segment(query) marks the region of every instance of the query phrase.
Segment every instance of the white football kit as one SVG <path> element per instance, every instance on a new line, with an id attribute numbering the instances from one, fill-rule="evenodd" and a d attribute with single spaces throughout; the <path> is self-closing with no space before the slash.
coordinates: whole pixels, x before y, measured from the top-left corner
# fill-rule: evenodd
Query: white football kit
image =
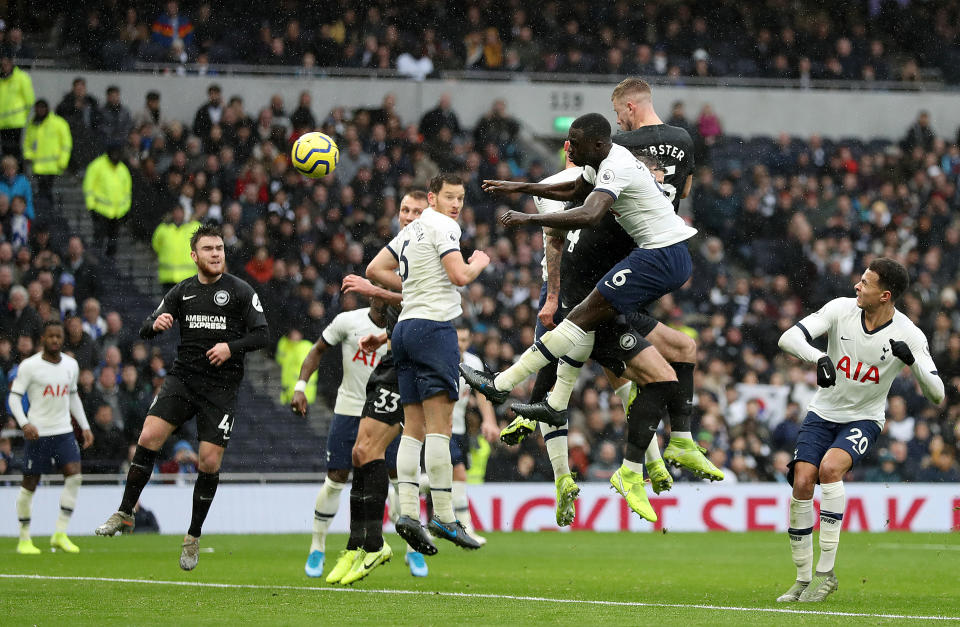
<path id="1" fill-rule="evenodd" d="M 895 310 L 893 318 L 886 324 L 872 331 L 866 329 L 863 312 L 857 305 L 855 298 L 837 298 L 827 303 L 818 311 L 805 317 L 797 324 L 808 341 L 827 333 L 827 353 L 836 368 L 836 384 L 828 388 L 818 388 L 807 409 L 830 422 L 845 423 L 861 420 L 874 420 L 881 428 L 885 420 L 886 399 L 892 383 L 905 364 L 892 354 L 890 340 L 904 341 L 908 345 L 915 359 L 913 371 L 918 378 L 937 373 L 925 336 L 903 313 Z"/>
<path id="2" fill-rule="evenodd" d="M 322 332 L 323 341 L 330 346 L 340 345 L 342 353 L 343 377 L 337 393 L 334 413 L 349 416 L 361 417 L 366 398 L 366 384 L 375 367 L 379 364 L 388 349 L 386 343 L 375 352 L 367 352 L 360 349 L 358 341 L 366 335 L 383 333 L 384 329 L 375 325 L 369 316 L 370 308 L 363 308 L 338 314 L 334 319 Z"/>
<path id="3" fill-rule="evenodd" d="M 544 179 L 539 183 L 549 185 L 564 182 L 574 181 L 581 177 L 583 173 L 583 167 L 572 167 L 563 170 Z M 567 203 L 564 201 L 553 200 L 535 196 L 533 198 L 535 206 L 539 214 L 548 214 L 560 212 L 566 209 Z M 542 280 L 546 283 L 548 276 L 546 255 L 545 253 L 541 263 L 542 269 Z M 546 227 L 544 230 L 544 241 L 546 241 Z"/>
<path id="4" fill-rule="evenodd" d="M 663 248 L 686 240 L 696 234 L 697 230 L 689 226 L 674 210 L 672 203 L 654 177 L 653 173 L 626 148 L 613 143 L 607 156 L 595 171 L 590 165 L 583 168 L 583 178 L 594 186 L 594 191 L 606 192 L 615 199 L 611 211 L 620 225 L 634 240 L 638 247 L 646 249 Z"/>
<path id="5" fill-rule="evenodd" d="M 461 229 L 455 220 L 428 207 L 420 217 L 402 229 L 386 247 L 398 260 L 398 272 L 402 281 L 403 307 L 398 320 L 421 319 L 443 322 L 452 320 L 462 314 L 461 297 L 457 287 L 451 281 L 442 263 L 442 258 L 447 254 L 460 252 Z"/>
<path id="6" fill-rule="evenodd" d="M 28 422 L 37 428 L 40 437 L 44 437 L 65 434 L 73 431 L 71 420 L 71 396 L 77 397 L 73 404 L 74 413 L 82 429 L 90 429 L 76 391 L 79 371 L 78 362 L 71 356 L 61 353 L 60 362 L 55 364 L 43 359 L 43 353 L 39 352 L 21 361 L 11 387 L 11 392 L 28 398 L 30 404 L 27 416 Z M 10 399 L 13 408 L 14 399 Z"/>

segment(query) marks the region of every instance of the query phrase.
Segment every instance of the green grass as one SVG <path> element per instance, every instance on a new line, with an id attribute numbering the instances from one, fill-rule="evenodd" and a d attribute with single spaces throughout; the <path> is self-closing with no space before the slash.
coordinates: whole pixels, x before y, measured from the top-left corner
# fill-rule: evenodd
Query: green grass
<path id="1" fill-rule="evenodd" d="M 904 624 L 905 618 L 831 616 L 692 607 L 698 605 L 853 613 L 960 617 L 960 535 L 915 533 L 843 534 L 836 569 L 841 588 L 823 604 L 782 606 L 773 601 L 795 578 L 786 534 L 762 533 L 655 534 L 543 533 L 490 533 L 488 546 L 472 554 L 443 543 L 440 554 L 428 560 L 430 577 L 413 579 L 402 561 L 402 542 L 393 534 L 387 536 L 396 553 L 394 560 L 345 592 L 302 574 L 310 537 L 283 535 L 240 536 L 204 535 L 200 566 L 190 574 L 178 570 L 179 537 L 139 535 L 114 538 L 75 537 L 82 554 L 15 555 L 15 538 L 0 541 L 5 552 L 0 574 L 95 578 L 121 578 L 160 582 L 204 582 L 255 587 L 204 587 L 109 581 L 0 578 L 0 621 L 3 625 L 116 624 L 254 624 L 299 625 L 492 624 L 505 625 L 554 623 L 586 626 L 663 623 L 668 624 Z M 506 599 L 501 595 L 675 605 L 631 606 Z M 345 537 L 330 536 L 326 569 L 330 570 Z M 419 594 L 362 593 L 366 590 L 415 591 Z M 440 595 L 432 592 L 496 595 L 491 597 Z M 36 538 L 34 543 L 45 548 L 47 538 Z"/>

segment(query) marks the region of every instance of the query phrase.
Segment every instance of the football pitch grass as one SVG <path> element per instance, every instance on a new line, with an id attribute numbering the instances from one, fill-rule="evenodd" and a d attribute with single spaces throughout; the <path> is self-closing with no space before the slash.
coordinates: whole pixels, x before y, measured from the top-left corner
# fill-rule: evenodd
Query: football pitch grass
<path id="1" fill-rule="evenodd" d="M 247 623 L 256 625 L 539 624 L 620 625 L 648 623 L 693 624 L 960 624 L 960 534 L 903 533 L 843 534 L 836 568 L 840 589 L 821 604 L 779 604 L 774 601 L 796 578 L 786 534 L 773 532 L 684 534 L 566 533 L 488 533 L 488 545 L 474 553 L 440 542 L 440 554 L 429 559 L 429 578 L 412 578 L 403 562 L 403 544 L 394 533 L 386 537 L 395 550 L 394 559 L 351 587 L 332 586 L 303 574 L 309 535 L 211 535 L 202 537 L 199 567 L 188 574 L 178 568 L 180 536 L 139 535 L 110 538 L 74 536 L 81 554 L 49 553 L 46 537 L 33 539 L 45 551 L 37 557 L 15 554 L 16 538 L 0 539 L 5 554 L 0 567 L 0 622 L 5 625 L 116 624 L 222 625 Z M 327 539 L 326 576 L 346 538 L 334 534 Z"/>

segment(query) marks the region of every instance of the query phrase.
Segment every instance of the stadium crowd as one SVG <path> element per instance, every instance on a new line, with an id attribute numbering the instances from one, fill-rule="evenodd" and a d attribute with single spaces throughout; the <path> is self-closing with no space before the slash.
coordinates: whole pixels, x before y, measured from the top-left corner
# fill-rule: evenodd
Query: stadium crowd
<path id="1" fill-rule="evenodd" d="M 898 306 L 926 332 L 949 395 L 943 408 L 928 406 L 907 374 L 895 383 L 883 437 L 858 479 L 952 481 L 960 479 L 955 451 L 960 435 L 960 307 L 960 227 L 953 220 L 959 204 L 960 147 L 925 114 L 910 122 L 901 141 L 835 142 L 819 137 L 737 138 L 723 135 L 722 123 L 706 111 L 691 122 L 678 102 L 668 123 L 687 126 L 698 139 L 698 168 L 688 208 L 701 235 L 693 242 L 695 275 L 683 289 L 661 301 L 656 316 L 696 337 L 700 347 L 694 434 L 732 481 L 783 480 L 805 404 L 815 387 L 812 371 L 791 361 L 776 348 L 779 333 L 830 298 L 852 294 L 852 285 L 872 256 L 885 255 L 900 259 L 910 271 L 914 284 Z M 250 281 L 261 296 L 281 363 L 290 346 L 313 341 L 337 312 L 363 305 L 339 290 L 344 275 L 358 273 L 397 230 L 397 199 L 443 170 L 461 171 L 468 192 L 461 218 L 464 250 L 484 249 L 493 262 L 464 293 L 464 316 L 473 329 L 473 348 L 492 370 L 503 369 L 532 341 L 544 241 L 539 230 L 503 231 L 495 218 L 508 208 L 534 212 L 530 197 L 490 197 L 479 188 L 483 178 L 541 179 L 555 170 L 554 164 L 523 160 L 515 121 L 501 100 L 478 120 L 460 120 L 445 96 L 419 120 L 400 120 L 390 94 L 376 107 L 353 109 L 343 103 L 319 112 L 306 91 L 291 102 L 278 93 L 262 111 L 247 111 L 241 98 L 226 96 L 211 83 L 192 120 L 170 120 L 163 113 L 159 94 L 149 94 L 144 109 L 130 112 L 119 90 L 110 90 L 102 106 L 79 78 L 62 101 L 90 109 L 67 118 L 74 140 L 84 132 L 91 139 L 83 150 L 72 150 L 69 168 L 78 173 L 96 156 L 89 143 L 117 152 L 132 181 L 130 210 L 121 216 L 133 236 L 155 244 L 163 284 L 181 280 L 163 271 L 188 264 L 177 240 L 191 223 L 210 220 L 223 224 L 229 269 Z M 34 351 L 40 324 L 53 316 L 66 319 L 67 349 L 81 361 L 80 391 L 95 431 L 95 448 L 85 452 L 87 472 L 120 470 L 166 368 L 162 356 L 134 337 L 134 322 L 100 308 L 100 275 L 111 246 L 70 237 L 59 249 L 43 214 L 30 218 L 31 190 L 12 156 L 0 182 L 0 385 L 6 386 L 19 360 Z M 620 465 L 625 415 L 605 379 L 594 369 L 583 376 L 574 398 L 570 437 L 572 468 L 588 479 L 604 480 Z M 550 478 L 541 438 L 533 438 L 514 448 L 476 442 L 474 477 L 494 481 Z M 342 152 L 333 176 L 311 181 L 291 169 L 288 156 L 293 138 L 314 127 L 336 138 Z M 773 424 L 761 402 L 737 403 L 737 382 L 790 386 L 786 419 Z M 168 470 L 189 469 L 195 458 L 186 442 L 167 452 Z M 8 438 L 0 444 L 7 470 L 17 467 Z M 334 373 L 320 378 L 321 393 L 335 388 L 339 380 Z M 529 386 L 516 390 L 515 397 L 525 399 Z M 506 405 L 498 418 L 508 421 Z"/>
<path id="2" fill-rule="evenodd" d="M 56 40 L 58 50 L 77 50 L 89 68 L 115 70 L 131 67 L 134 62 L 197 63 L 200 72 L 212 71 L 209 64 L 236 63 L 300 66 L 309 72 L 322 67 L 392 69 L 416 78 L 450 70 L 472 70 L 661 76 L 680 82 L 686 77 L 739 76 L 809 81 L 814 80 L 915 81 L 933 78 L 960 83 L 959 3 L 955 0 L 934 3 L 884 0 L 861 3 L 791 3 L 781 0 L 648 2 L 638 7 L 624 0 L 587 3 L 547 2 L 535 12 L 516 0 L 506 4 L 486 1 L 416 3 L 413 10 L 401 3 L 382 0 L 359 3 L 254 3 L 243 6 L 169 0 L 165 2 L 47 3 L 45 9 L 23 17 L 30 33 Z M 11 28 L 6 38 L 21 59 L 35 55 L 21 28 Z"/>

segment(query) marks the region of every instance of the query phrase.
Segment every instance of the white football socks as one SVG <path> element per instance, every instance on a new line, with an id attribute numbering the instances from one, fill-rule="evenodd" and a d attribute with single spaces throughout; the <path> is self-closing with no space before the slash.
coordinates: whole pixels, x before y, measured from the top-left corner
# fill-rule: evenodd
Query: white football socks
<path id="1" fill-rule="evenodd" d="M 466 481 L 452 481 L 452 502 L 456 519 L 460 521 L 469 535 L 472 535 L 473 530 L 472 517 L 470 511 L 469 502 L 466 491 Z"/>
<path id="2" fill-rule="evenodd" d="M 16 511 L 19 523 L 19 539 L 22 541 L 30 540 L 30 529 L 32 500 L 35 492 L 28 490 L 21 486 L 16 498 Z"/>
<path id="3" fill-rule="evenodd" d="M 812 578 L 813 548 L 812 535 L 814 519 L 813 499 L 801 500 L 791 497 L 790 512 L 790 527 L 788 531 L 793 559 L 797 569 L 797 581 L 810 582 Z"/>
<path id="4" fill-rule="evenodd" d="M 568 444 L 568 425 L 565 424 L 561 427 L 556 427 L 540 422 L 539 426 L 553 470 L 555 480 L 566 474 L 570 474 Z"/>
<path id="5" fill-rule="evenodd" d="M 826 573 L 832 571 L 834 567 L 845 506 L 845 490 L 842 480 L 837 482 L 821 484 L 820 537 L 819 535 L 820 555 L 816 569 L 816 573 Z"/>
<path id="6" fill-rule="evenodd" d="M 450 452 L 450 436 L 438 433 L 427 433 L 424 451 L 424 461 L 430 484 L 430 490 L 434 513 L 441 522 L 447 523 L 454 522 L 456 518 L 453 507 L 452 496 L 452 473 L 453 469 Z"/>
<path id="7" fill-rule="evenodd" d="M 546 355 L 535 345 L 527 349 L 521 356 L 516 363 L 496 377 L 494 383 L 496 389 L 506 391 L 511 390 L 530 375 L 544 367 L 553 359 L 558 359 L 567 354 L 578 344 L 584 340 L 586 332 L 575 324 L 565 319 L 554 329 L 541 336 L 539 342 L 549 351 L 550 355 Z"/>
<path id="8" fill-rule="evenodd" d="M 61 493 L 60 502 L 60 509 L 55 529 L 59 533 L 65 533 L 67 529 L 70 519 L 76 506 L 77 498 L 79 489 L 82 483 L 82 475 L 78 473 L 64 478 L 64 485 Z"/>
<path id="9" fill-rule="evenodd" d="M 325 541 L 328 529 L 339 508 L 340 495 L 346 484 L 334 481 L 327 477 L 318 493 L 315 505 L 315 509 L 312 540 L 310 551 L 325 551 Z"/>
<path id="10" fill-rule="evenodd" d="M 588 332 L 582 341 L 572 348 L 570 352 L 558 361 L 557 368 L 557 377 L 553 388 L 548 396 L 547 402 L 554 410 L 561 411 L 567 409 L 572 392 L 584 363 L 589 357 L 593 348 L 595 336 L 594 332 Z"/>
<path id="11" fill-rule="evenodd" d="M 415 438 L 403 435 L 398 448 L 397 462 L 399 512 L 400 516 L 408 516 L 418 521 L 420 514 L 419 501 L 419 495 L 420 457 L 423 443 Z"/>

